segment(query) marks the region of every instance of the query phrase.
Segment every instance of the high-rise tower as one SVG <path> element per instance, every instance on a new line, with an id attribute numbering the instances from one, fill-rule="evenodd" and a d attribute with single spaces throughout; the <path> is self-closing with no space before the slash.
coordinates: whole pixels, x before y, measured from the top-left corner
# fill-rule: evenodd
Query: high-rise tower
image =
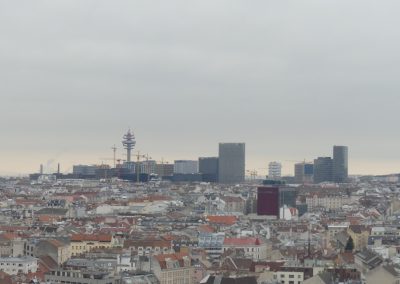
<path id="1" fill-rule="evenodd" d="M 128 163 L 131 162 L 131 152 L 134 148 L 136 143 L 135 138 L 133 132 L 132 134 L 130 128 L 128 131 L 123 137 L 122 143 L 124 147 L 127 151 L 127 161 Z"/>
<path id="2" fill-rule="evenodd" d="M 274 161 L 272 162 L 270 162 L 268 166 L 268 177 L 269 179 L 278 180 L 281 178 L 281 174 L 282 164 L 278 162 Z"/>
<path id="3" fill-rule="evenodd" d="M 333 181 L 339 183 L 347 182 L 346 181 L 348 177 L 348 147 L 346 146 L 333 146 Z"/>
<path id="4" fill-rule="evenodd" d="M 239 183 L 244 182 L 245 178 L 245 143 L 220 143 L 219 146 L 218 178 L 218 182 L 227 184 L 232 183 Z"/>
<path id="5" fill-rule="evenodd" d="M 333 178 L 332 177 L 333 161 L 331 157 L 318 157 L 318 158 L 314 160 L 314 183 L 328 182 L 332 182 Z"/>

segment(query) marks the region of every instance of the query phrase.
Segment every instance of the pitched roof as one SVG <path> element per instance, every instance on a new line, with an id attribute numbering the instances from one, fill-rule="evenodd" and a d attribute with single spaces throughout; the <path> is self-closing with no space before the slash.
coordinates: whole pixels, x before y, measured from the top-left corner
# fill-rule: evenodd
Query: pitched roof
<path id="1" fill-rule="evenodd" d="M 224 216 L 210 215 L 206 217 L 206 220 L 210 223 L 228 225 L 232 225 L 236 223 L 237 221 L 237 220 L 236 216 Z"/>
<path id="2" fill-rule="evenodd" d="M 253 237 L 247 237 L 243 238 L 225 238 L 224 241 L 224 245 L 231 246 L 252 246 L 257 245 L 255 246 L 261 245 L 261 241 L 257 238 Z"/>
<path id="3" fill-rule="evenodd" d="M 167 261 L 171 260 L 177 262 L 175 263 L 179 263 L 179 267 L 184 267 L 184 261 L 183 263 L 184 258 L 189 258 L 189 255 L 186 253 L 174 253 L 172 254 L 165 254 L 155 255 L 154 257 L 158 262 L 162 270 L 163 269 L 167 269 Z"/>
<path id="4" fill-rule="evenodd" d="M 112 238 L 112 236 L 111 235 L 103 234 L 96 235 L 82 234 L 73 234 L 70 239 L 74 242 L 85 241 L 92 241 L 107 242 L 111 242 Z"/>

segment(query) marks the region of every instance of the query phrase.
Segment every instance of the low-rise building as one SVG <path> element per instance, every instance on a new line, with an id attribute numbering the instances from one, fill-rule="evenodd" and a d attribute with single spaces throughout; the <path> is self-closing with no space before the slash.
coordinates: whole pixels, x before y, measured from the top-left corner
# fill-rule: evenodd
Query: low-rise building
<path id="1" fill-rule="evenodd" d="M 37 259 L 33 257 L 27 256 L 23 256 L 25 257 L 12 257 L 0 258 L 0 271 L 2 271 L 10 275 L 16 275 L 20 273 L 34 273 L 37 271 L 38 267 Z"/>
<path id="2" fill-rule="evenodd" d="M 157 277 L 161 284 L 194 284 L 194 268 L 192 265 L 192 261 L 189 255 L 185 253 L 176 253 L 174 254 L 170 254 L 158 255 L 154 256 L 154 268 L 153 266 L 154 273 Z"/>
<path id="3" fill-rule="evenodd" d="M 223 246 L 223 250 L 224 252 L 230 249 L 243 249 L 246 256 L 252 257 L 255 260 L 263 260 L 267 258 L 267 244 L 258 238 L 254 237 L 244 237 L 242 238 L 225 238 Z"/>

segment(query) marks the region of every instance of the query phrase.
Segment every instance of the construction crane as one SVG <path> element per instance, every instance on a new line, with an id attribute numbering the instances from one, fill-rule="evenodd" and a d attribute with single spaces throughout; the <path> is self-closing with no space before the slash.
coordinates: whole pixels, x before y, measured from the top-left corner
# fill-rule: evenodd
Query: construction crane
<path id="1" fill-rule="evenodd" d="M 258 174 L 256 170 L 248 170 L 246 171 L 250 174 L 251 180 L 255 180 Z"/>
<path id="2" fill-rule="evenodd" d="M 269 168 L 258 168 L 258 170 L 263 170 L 264 172 L 264 169 L 267 173 L 268 176 L 268 172 Z"/>
<path id="3" fill-rule="evenodd" d="M 136 156 L 137 159 L 136 164 L 136 173 L 137 177 L 136 178 L 136 182 L 139 183 L 140 179 L 140 159 L 142 158 L 146 158 L 146 155 L 140 154 L 140 151 L 137 151 L 137 153 L 133 155 Z"/>

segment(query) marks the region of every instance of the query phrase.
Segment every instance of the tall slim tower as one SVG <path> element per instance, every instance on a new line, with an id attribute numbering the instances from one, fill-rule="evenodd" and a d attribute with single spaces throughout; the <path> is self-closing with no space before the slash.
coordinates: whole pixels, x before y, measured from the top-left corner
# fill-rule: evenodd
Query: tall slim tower
<path id="1" fill-rule="evenodd" d="M 347 181 L 348 175 L 348 147 L 346 146 L 334 146 L 333 149 L 333 180 L 338 183 L 342 183 Z"/>
<path id="2" fill-rule="evenodd" d="M 131 162 L 131 152 L 134 148 L 136 143 L 135 138 L 133 132 L 132 134 L 130 128 L 128 131 L 123 137 L 122 143 L 124 147 L 127 151 L 127 162 Z"/>
<path id="3" fill-rule="evenodd" d="M 245 143 L 219 143 L 219 151 L 218 174 L 218 182 L 228 184 L 235 183 L 239 183 L 244 182 L 245 178 Z"/>

